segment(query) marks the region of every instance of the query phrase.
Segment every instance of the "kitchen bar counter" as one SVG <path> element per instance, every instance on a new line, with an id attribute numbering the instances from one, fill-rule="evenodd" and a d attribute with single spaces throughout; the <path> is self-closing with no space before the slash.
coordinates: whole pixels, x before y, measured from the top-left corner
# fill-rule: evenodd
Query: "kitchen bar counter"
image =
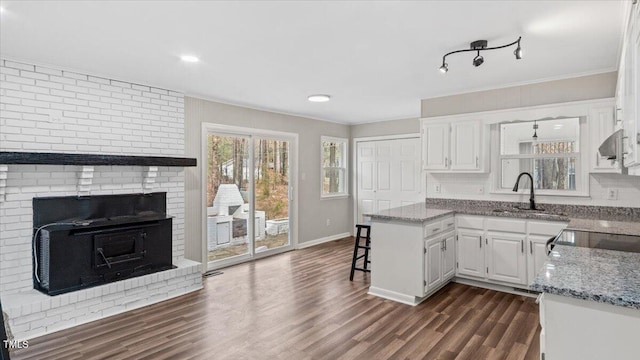
<path id="1" fill-rule="evenodd" d="M 450 215 L 451 215 L 455 212 L 451 210 L 437 209 L 427 208 L 424 203 L 418 203 L 416 204 L 403 206 L 381 211 L 374 214 L 363 214 L 366 216 L 379 220 L 392 220 L 422 223 L 422 222 L 432 220 Z"/>
<path id="2" fill-rule="evenodd" d="M 629 252 L 560 245 L 556 245 L 553 249 L 543 271 L 539 272 L 530 289 L 541 292 L 570 297 L 578 299 L 632 308 L 640 310 L 640 253 Z"/>

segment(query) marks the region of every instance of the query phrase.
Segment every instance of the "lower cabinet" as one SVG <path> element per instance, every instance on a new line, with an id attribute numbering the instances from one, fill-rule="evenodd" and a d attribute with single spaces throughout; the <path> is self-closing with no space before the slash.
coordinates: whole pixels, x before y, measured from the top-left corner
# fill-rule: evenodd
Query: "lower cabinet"
<path id="1" fill-rule="evenodd" d="M 444 283 L 450 280 L 455 274 L 455 232 L 448 233 L 425 240 L 425 295 L 440 287 Z"/>
<path id="2" fill-rule="evenodd" d="M 527 284 L 527 279 L 526 256 L 524 247 L 526 234 L 519 234 L 496 232 L 488 232 L 486 239 L 487 246 L 486 251 L 487 266 L 486 269 L 488 279 L 523 285 Z"/>
<path id="3" fill-rule="evenodd" d="M 485 278 L 485 259 L 483 243 L 484 230 L 463 229 L 459 229 L 457 237 L 457 252 L 458 256 L 457 273 L 460 275 L 466 275 L 481 278 Z"/>
<path id="4" fill-rule="evenodd" d="M 528 235 L 529 249 L 528 248 L 529 255 L 528 260 L 528 270 L 527 272 L 528 276 L 527 283 L 531 284 L 535 278 L 537 273 L 541 270 L 547 258 L 547 251 L 546 244 L 550 237 L 549 235 Z"/>
<path id="5" fill-rule="evenodd" d="M 531 283 L 544 264 L 547 258 L 546 244 L 550 237 L 557 235 L 568 224 L 564 222 L 542 221 L 510 218 L 472 215 L 456 215 L 457 229 L 457 255 L 456 276 L 501 284 L 510 284 L 526 286 Z"/>

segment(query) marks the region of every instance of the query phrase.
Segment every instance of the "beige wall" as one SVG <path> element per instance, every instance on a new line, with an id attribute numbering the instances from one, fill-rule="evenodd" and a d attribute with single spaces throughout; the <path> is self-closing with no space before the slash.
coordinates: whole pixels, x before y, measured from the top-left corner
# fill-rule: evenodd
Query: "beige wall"
<path id="1" fill-rule="evenodd" d="M 185 252 L 187 257 L 200 262 L 204 245 L 201 231 L 203 218 L 201 207 L 202 192 L 201 169 L 203 162 L 201 158 L 201 129 L 204 122 L 242 127 L 295 133 L 299 134 L 298 185 L 298 242 L 301 243 L 343 233 L 351 232 L 353 219 L 351 198 L 329 199 L 320 199 L 320 137 L 323 135 L 350 138 L 350 126 L 229 105 L 195 98 L 185 97 L 185 156 L 198 158 L 198 166 L 194 168 L 186 168 L 186 215 Z M 331 226 L 326 226 L 326 219 L 330 219 Z"/>
<path id="2" fill-rule="evenodd" d="M 614 97 L 617 78 L 617 71 L 599 74 L 511 87 L 484 91 L 461 94 L 429 99 L 422 99 L 421 104 L 421 117 L 431 117 L 485 111 L 515 108 L 566 102 Z"/>
<path id="3" fill-rule="evenodd" d="M 371 123 L 355 125 L 351 126 L 351 137 L 354 138 L 368 137 L 388 135 L 393 135 L 415 133 L 419 133 L 420 129 L 419 120 L 418 118 L 414 118 L 408 119 L 395 120 Z"/>

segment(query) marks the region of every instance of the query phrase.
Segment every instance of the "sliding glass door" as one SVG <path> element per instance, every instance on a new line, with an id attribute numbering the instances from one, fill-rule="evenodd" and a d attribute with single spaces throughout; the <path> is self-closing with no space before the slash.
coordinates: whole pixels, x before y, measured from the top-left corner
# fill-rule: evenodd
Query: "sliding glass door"
<path id="1" fill-rule="evenodd" d="M 292 249 L 292 237 L 291 230 L 294 218 L 291 213 L 292 205 L 292 173 L 295 144 L 295 138 L 251 131 L 234 133 L 207 128 L 204 154 L 206 154 L 206 168 L 204 176 L 206 219 L 206 247 L 208 268 L 213 269 L 271 254 Z"/>

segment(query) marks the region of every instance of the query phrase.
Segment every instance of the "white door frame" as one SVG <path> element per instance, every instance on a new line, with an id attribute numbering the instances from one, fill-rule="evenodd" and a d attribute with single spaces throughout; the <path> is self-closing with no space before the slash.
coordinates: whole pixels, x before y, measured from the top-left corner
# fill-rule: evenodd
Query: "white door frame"
<path id="1" fill-rule="evenodd" d="M 353 207 L 353 220 L 354 228 L 357 223 L 358 206 L 357 171 L 357 146 L 359 142 L 365 142 L 389 140 L 396 140 L 412 138 L 416 138 L 420 139 L 420 133 L 410 133 L 406 134 L 390 135 L 352 138 L 352 147 L 351 168 L 351 185 L 353 193 L 352 201 Z M 420 172 L 421 186 L 421 196 L 426 195 L 426 184 L 425 173 L 421 166 Z M 422 164 L 422 151 L 420 151 L 420 162 L 418 163 Z"/>
<path id="2" fill-rule="evenodd" d="M 201 237 L 202 251 L 204 262 L 203 266 L 208 270 L 220 268 L 248 260 L 257 259 L 295 249 L 298 243 L 298 151 L 299 135 L 295 133 L 284 132 L 226 125 L 204 122 L 201 128 L 201 160 L 202 166 L 200 178 L 201 182 L 201 209 L 203 216 L 201 220 Z M 228 259 L 229 261 L 222 260 L 210 269 L 207 255 L 208 251 L 207 242 L 207 225 L 206 216 L 207 212 L 206 201 L 206 184 L 207 168 L 206 164 L 207 154 L 207 137 L 208 133 L 214 133 L 235 136 L 248 136 L 252 142 L 255 137 L 277 138 L 286 140 L 290 142 L 289 153 L 290 164 L 289 173 L 289 200 L 290 204 L 289 213 L 289 231 L 290 245 L 257 253 L 253 249 L 254 243 L 249 246 L 250 253 Z M 255 197 L 252 191 L 250 198 L 250 208 L 255 209 Z M 255 225 L 255 212 L 250 212 L 248 222 Z M 249 161 L 248 168 L 254 169 L 253 154 L 249 154 Z M 255 241 L 253 231 L 250 231 L 249 235 L 252 242 Z M 252 184 L 254 180 L 253 171 L 250 171 L 250 177 Z M 254 149 L 251 143 L 249 148 Z M 248 228 L 253 229 L 254 225 Z"/>

